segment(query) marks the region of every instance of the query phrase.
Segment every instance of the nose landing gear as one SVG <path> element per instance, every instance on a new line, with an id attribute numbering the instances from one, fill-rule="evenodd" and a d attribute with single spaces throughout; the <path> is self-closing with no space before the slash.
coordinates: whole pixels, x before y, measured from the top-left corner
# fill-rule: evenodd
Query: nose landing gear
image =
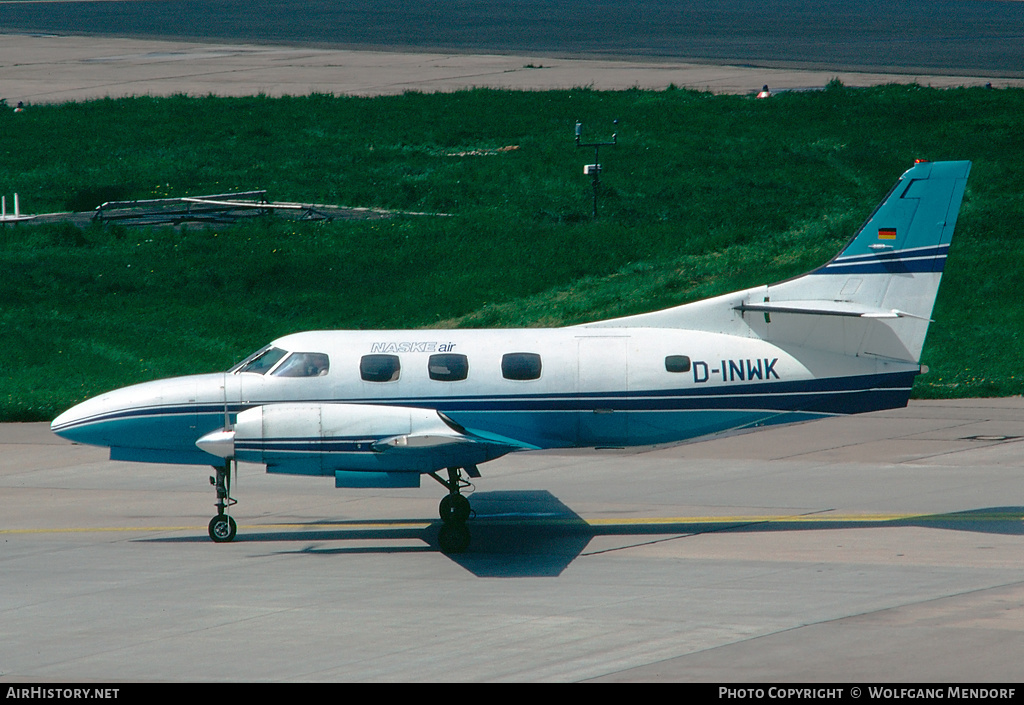
<path id="1" fill-rule="evenodd" d="M 214 466 L 216 477 L 210 476 L 210 483 L 215 487 L 217 496 L 217 514 L 209 523 L 208 532 L 211 539 L 218 544 L 232 541 L 236 535 L 237 527 L 235 520 L 226 513 L 226 508 L 232 506 L 238 502 L 230 497 L 230 479 L 231 459 L 225 461 L 224 467 Z"/>

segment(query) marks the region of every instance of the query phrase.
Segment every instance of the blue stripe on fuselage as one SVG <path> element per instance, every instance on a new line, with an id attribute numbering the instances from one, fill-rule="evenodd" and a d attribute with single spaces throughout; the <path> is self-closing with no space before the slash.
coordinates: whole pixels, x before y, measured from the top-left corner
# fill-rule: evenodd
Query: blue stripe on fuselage
<path id="1" fill-rule="evenodd" d="M 469 429 L 503 435 L 539 447 L 566 447 L 598 438 L 605 431 L 587 429 L 590 421 L 583 412 L 599 410 L 625 413 L 631 419 L 626 437 L 609 437 L 609 443 L 649 444 L 680 440 L 753 423 L 769 423 L 781 413 L 790 422 L 796 413 L 807 416 L 856 413 L 905 406 L 916 371 L 798 381 L 782 381 L 666 390 L 555 394 L 530 394 L 390 399 L 310 399 L 310 403 L 368 403 L 438 409 Z M 221 403 L 143 407 L 102 414 L 55 430 L 68 439 L 87 444 L 131 448 L 154 448 L 182 451 L 182 464 L 199 464 L 205 456 L 196 456 L 194 441 L 206 433 L 223 427 L 225 408 Z M 271 400 L 257 403 L 227 405 L 230 416 L 253 406 L 281 403 Z M 609 419 L 594 419 L 595 429 Z M 217 462 L 212 455 L 206 465 Z"/>

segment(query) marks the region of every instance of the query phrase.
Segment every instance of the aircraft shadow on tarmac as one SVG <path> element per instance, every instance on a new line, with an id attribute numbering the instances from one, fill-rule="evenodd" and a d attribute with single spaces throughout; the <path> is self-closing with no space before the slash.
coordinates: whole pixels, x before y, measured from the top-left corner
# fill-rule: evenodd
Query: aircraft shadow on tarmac
<path id="1" fill-rule="evenodd" d="M 622 536 L 624 542 L 593 552 L 606 552 L 711 533 L 772 532 L 895 527 L 920 527 L 997 534 L 1024 535 L 1024 507 L 999 507 L 931 515 L 918 515 L 889 519 L 830 518 L 827 512 L 787 519 L 778 517 L 746 518 L 733 521 L 690 519 L 675 521 L 618 521 L 606 524 L 589 524 L 548 491 L 481 491 L 471 496 L 475 515 L 470 521 L 472 543 L 468 551 L 448 557 L 478 577 L 556 577 L 582 553 L 594 537 Z M 305 547 L 283 553 L 324 556 L 366 553 L 380 554 L 397 553 L 439 552 L 437 536 L 441 523 L 439 518 L 424 526 L 424 518 L 400 520 L 337 521 L 338 528 L 331 528 L 331 521 L 317 521 L 307 528 L 293 525 L 272 530 L 240 531 L 234 542 L 247 544 L 260 543 L 269 545 L 295 541 L 308 543 Z M 205 535 L 138 540 L 157 543 L 209 542 Z M 404 543 L 399 546 L 379 545 L 389 540 Z"/>

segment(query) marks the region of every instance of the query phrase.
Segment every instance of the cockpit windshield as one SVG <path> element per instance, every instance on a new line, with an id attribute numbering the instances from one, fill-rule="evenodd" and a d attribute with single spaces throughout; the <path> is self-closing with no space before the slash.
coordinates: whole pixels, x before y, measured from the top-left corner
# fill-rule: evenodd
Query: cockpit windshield
<path id="1" fill-rule="evenodd" d="M 273 371 L 272 375 L 282 377 L 314 377 L 327 375 L 329 368 L 329 359 L 326 354 L 313 352 L 294 352 Z"/>
<path id="2" fill-rule="evenodd" d="M 268 346 L 253 354 L 229 370 L 229 372 L 234 373 L 249 372 L 263 375 L 269 370 L 287 354 L 287 351 L 272 346 Z"/>

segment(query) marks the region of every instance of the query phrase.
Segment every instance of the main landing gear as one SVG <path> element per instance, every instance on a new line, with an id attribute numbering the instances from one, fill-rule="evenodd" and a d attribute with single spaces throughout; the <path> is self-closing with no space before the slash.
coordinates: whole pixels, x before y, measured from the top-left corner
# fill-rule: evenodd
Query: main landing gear
<path id="1" fill-rule="evenodd" d="M 225 513 L 226 508 L 238 503 L 230 495 L 230 478 L 231 460 L 226 460 L 223 467 L 214 466 L 216 477 L 210 476 L 210 483 L 215 487 L 217 495 L 217 515 L 210 521 L 208 529 L 209 535 L 214 542 L 221 543 L 232 541 L 236 535 L 237 527 L 235 520 Z"/>
<path id="2" fill-rule="evenodd" d="M 438 538 L 441 550 L 448 555 L 464 552 L 470 544 L 471 534 L 466 524 L 472 513 L 470 502 L 461 492 L 464 488 L 470 487 L 471 483 L 463 477 L 462 470 L 472 479 L 480 476 L 476 466 L 467 466 L 463 468 L 453 467 L 447 468 L 447 480 L 433 472 L 429 474 L 450 492 L 440 501 L 439 512 L 442 523 Z M 223 466 L 214 466 L 216 475 L 210 477 L 210 482 L 215 488 L 217 496 L 217 515 L 211 519 L 208 529 L 210 539 L 217 543 L 231 542 L 235 537 L 237 529 L 236 521 L 226 513 L 227 508 L 238 502 L 230 496 L 230 474 L 232 461 L 228 459 Z"/>
<path id="3" fill-rule="evenodd" d="M 462 468 L 450 467 L 447 470 L 448 477 L 447 481 L 434 472 L 429 475 L 449 490 L 449 494 L 442 499 L 439 506 L 440 517 L 443 522 L 439 532 L 438 539 L 442 552 L 449 554 L 461 553 L 467 549 L 472 538 L 466 523 L 472 513 L 469 501 L 460 491 L 472 484 L 461 476 Z M 469 477 L 480 477 L 476 466 L 466 466 L 465 470 Z"/>

